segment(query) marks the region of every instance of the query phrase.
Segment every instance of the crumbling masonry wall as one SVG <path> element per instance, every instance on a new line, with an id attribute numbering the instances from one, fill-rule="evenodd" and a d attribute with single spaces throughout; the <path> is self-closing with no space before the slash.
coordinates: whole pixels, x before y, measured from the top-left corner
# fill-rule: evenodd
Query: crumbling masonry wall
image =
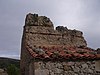
<path id="1" fill-rule="evenodd" d="M 60 26 L 56 27 L 56 30 L 54 30 L 54 28 L 53 24 L 50 19 L 44 16 L 39 16 L 36 14 L 28 14 L 26 18 L 25 25 L 25 29 L 24 34 L 26 34 L 26 38 L 25 40 L 27 41 L 28 45 L 32 46 L 31 47 L 35 45 L 46 45 L 44 46 L 49 45 L 63 45 L 72 46 L 70 47 L 75 46 L 79 47 L 82 46 L 87 46 L 85 39 L 84 41 L 83 33 L 81 31 L 75 30 L 70 30 L 66 27 Z"/>
<path id="2" fill-rule="evenodd" d="M 28 52 L 26 47 L 28 46 L 32 48 L 34 48 L 34 46 L 46 46 L 44 47 L 53 46 L 61 46 L 78 47 L 87 47 L 87 44 L 83 36 L 83 33 L 81 31 L 75 30 L 71 30 L 66 27 L 60 26 L 56 27 L 55 31 L 54 28 L 52 21 L 48 18 L 44 16 L 38 16 L 38 14 L 33 14 L 29 13 L 26 17 L 25 21 L 25 25 L 24 27 L 22 40 L 21 53 L 21 63 L 20 61 L 21 69 L 21 75 L 35 75 L 33 74 L 38 75 L 84 75 L 93 75 L 97 74 L 95 73 L 94 69 L 94 65 L 93 63 L 95 62 L 89 61 L 91 62 L 85 61 L 87 62 L 83 61 L 79 61 L 81 62 L 76 61 L 74 62 L 75 61 L 68 62 L 70 61 L 64 62 L 66 61 L 60 62 L 55 62 L 47 61 L 49 62 L 41 61 L 41 60 L 37 62 L 38 61 L 30 61 L 34 59 L 33 58 L 29 53 L 30 52 Z M 40 74 L 35 74 L 37 73 L 42 73 Z M 69 63 L 72 63 L 70 66 Z M 88 70 L 90 70 L 87 72 L 85 71 Z M 94 72 L 95 74 L 91 74 Z M 33 64 L 33 68 L 32 66 Z M 82 64 L 84 65 L 81 65 Z"/>

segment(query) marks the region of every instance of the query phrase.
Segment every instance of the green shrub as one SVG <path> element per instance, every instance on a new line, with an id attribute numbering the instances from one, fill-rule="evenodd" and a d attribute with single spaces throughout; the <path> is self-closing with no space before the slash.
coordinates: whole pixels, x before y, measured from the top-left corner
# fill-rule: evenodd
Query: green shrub
<path id="1" fill-rule="evenodd" d="M 19 69 L 13 64 L 11 64 L 7 67 L 7 71 L 8 75 L 19 75 Z"/>

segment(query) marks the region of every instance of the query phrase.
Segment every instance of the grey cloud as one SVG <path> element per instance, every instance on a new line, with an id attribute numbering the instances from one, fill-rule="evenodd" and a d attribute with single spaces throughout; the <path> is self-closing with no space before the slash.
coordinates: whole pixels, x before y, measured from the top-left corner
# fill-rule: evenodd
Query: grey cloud
<path id="1" fill-rule="evenodd" d="M 17 51 L 12 50 L 8 51 L 10 50 L 6 51 L 8 50 L 0 50 L 0 57 L 4 57 L 13 58 L 20 59 L 20 56 L 18 51 L 16 50 Z"/>
<path id="2" fill-rule="evenodd" d="M 100 29 L 100 14 L 99 16 L 100 11 L 99 6 L 100 8 L 100 0 L 94 0 L 96 1 L 92 0 L 91 1 L 89 0 L 85 0 L 81 2 L 83 3 L 82 4 L 79 15 L 78 16 L 79 20 L 80 18 L 80 24 L 82 24 L 78 27 L 85 32 L 84 33 L 86 39 L 88 43 L 88 47 L 89 46 L 93 48 L 95 48 L 100 47 L 100 41 L 99 43 L 100 39 L 99 41 L 100 35 L 99 33 L 100 31 L 99 27 Z"/>

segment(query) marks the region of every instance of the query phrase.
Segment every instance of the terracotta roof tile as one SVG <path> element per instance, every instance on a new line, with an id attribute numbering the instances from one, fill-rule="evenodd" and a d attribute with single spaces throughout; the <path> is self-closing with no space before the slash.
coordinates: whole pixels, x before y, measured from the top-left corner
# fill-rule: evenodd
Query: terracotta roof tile
<path id="1" fill-rule="evenodd" d="M 26 47 L 29 53 L 30 53 L 33 58 L 46 59 L 71 59 L 69 60 L 75 59 L 73 60 L 78 59 L 100 59 L 100 54 L 97 54 L 95 50 L 92 49 L 87 47 L 88 48 L 84 48 L 72 47 L 59 47 L 61 46 L 53 47 L 55 46 L 51 47 L 47 47 L 43 46 L 44 47 L 37 47 L 39 48 L 35 47 L 34 49 L 29 47 L 28 45 L 27 47 Z"/>

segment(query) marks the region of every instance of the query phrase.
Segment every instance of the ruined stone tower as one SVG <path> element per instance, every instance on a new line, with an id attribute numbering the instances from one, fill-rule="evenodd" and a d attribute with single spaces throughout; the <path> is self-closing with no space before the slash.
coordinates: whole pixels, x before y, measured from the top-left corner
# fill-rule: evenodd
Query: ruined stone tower
<path id="1" fill-rule="evenodd" d="M 21 75 L 58 75 L 57 73 L 53 74 L 49 74 L 40 72 L 42 74 L 36 74 L 35 71 L 36 66 L 35 61 L 36 59 L 40 60 L 43 59 L 44 61 L 49 59 L 50 61 L 56 58 L 56 59 L 60 59 L 58 57 L 59 56 L 60 57 L 61 55 L 62 59 L 67 59 L 65 58 L 71 59 L 71 58 L 73 59 L 70 55 L 73 55 L 69 53 L 70 58 L 65 55 L 65 56 L 64 58 L 64 54 L 60 53 L 62 52 L 64 52 L 68 53 L 67 52 L 71 53 L 68 51 L 72 50 L 69 48 L 72 48 L 77 51 L 78 49 L 82 49 L 80 51 L 86 50 L 86 52 L 87 52 L 89 48 L 87 48 L 87 44 L 83 36 L 83 33 L 81 31 L 75 30 L 71 30 L 66 27 L 60 26 L 56 27 L 55 31 L 54 28 L 54 26 L 51 20 L 48 18 L 44 16 L 38 16 L 38 14 L 33 14 L 29 13 L 26 17 L 25 21 L 25 25 L 24 27 L 22 40 L 21 53 L 21 64 L 20 62 L 21 68 Z M 53 48 L 56 51 L 52 51 Z M 53 55 L 56 54 L 56 55 L 54 58 Z M 66 49 L 66 51 L 65 50 L 63 51 L 63 49 Z M 57 55 L 57 50 L 58 52 L 58 56 Z M 94 59 L 97 58 L 96 56 Z M 62 49 L 62 50 L 58 50 L 61 49 Z M 59 74 L 61 75 L 60 72 Z M 76 57 L 75 59 L 77 59 Z M 65 73 L 64 75 L 66 75 Z"/>

